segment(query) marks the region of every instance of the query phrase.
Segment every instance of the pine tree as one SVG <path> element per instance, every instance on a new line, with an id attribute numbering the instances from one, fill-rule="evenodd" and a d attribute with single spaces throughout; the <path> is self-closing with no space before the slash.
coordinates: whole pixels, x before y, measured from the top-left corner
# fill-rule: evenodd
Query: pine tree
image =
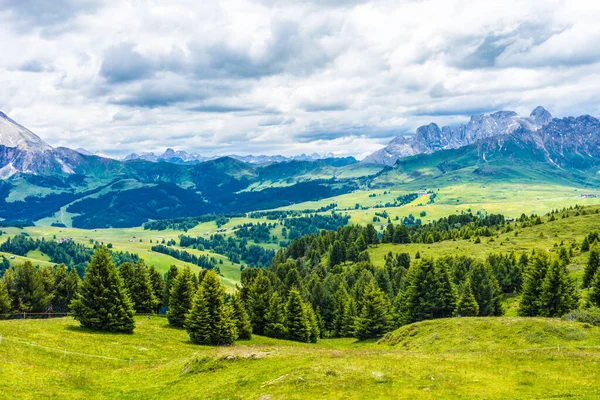
<path id="1" fill-rule="evenodd" d="M 285 323 L 285 305 L 277 292 L 274 292 L 269 302 L 268 310 L 265 317 L 264 335 L 275 338 L 283 338 L 287 337 L 287 329 Z"/>
<path id="2" fill-rule="evenodd" d="M 600 268 L 596 273 L 594 277 L 591 282 L 588 297 L 588 299 L 592 306 L 599 307 L 600 307 Z"/>
<path id="3" fill-rule="evenodd" d="M 311 305 L 308 301 L 304 304 L 306 313 L 308 318 L 310 331 L 309 336 L 309 341 L 313 343 L 317 342 L 320 335 L 320 331 L 318 323 L 316 314 Z"/>
<path id="4" fill-rule="evenodd" d="M 237 329 L 239 339 L 251 339 L 252 333 L 252 326 L 248 315 L 244 307 L 240 297 L 239 293 L 236 292 L 231 296 L 230 303 L 233 311 Z"/>
<path id="5" fill-rule="evenodd" d="M 472 291 L 479 308 L 479 316 L 499 316 L 503 314 L 503 311 L 501 303 L 502 291 L 490 265 L 479 262 L 474 262 L 471 267 L 471 270 L 469 275 Z"/>
<path id="6" fill-rule="evenodd" d="M 133 272 L 133 278 L 130 289 L 130 296 L 133 302 L 135 311 L 138 313 L 152 313 L 156 308 L 158 301 L 154 295 L 153 288 L 149 277 L 147 268 L 144 262 L 140 259 L 135 264 Z"/>
<path id="7" fill-rule="evenodd" d="M 524 280 L 522 288 L 522 293 L 518 311 L 519 316 L 536 316 L 540 314 L 540 297 L 545 276 L 548 269 L 548 258 L 543 254 L 534 254 L 530 259 L 524 275 Z"/>
<path id="8" fill-rule="evenodd" d="M 2 314 L 7 314 L 10 312 L 11 308 L 11 300 L 6 286 L 4 280 L 0 279 L 0 319 L 2 316 Z"/>
<path id="9" fill-rule="evenodd" d="M 75 268 L 71 268 L 68 274 L 67 282 L 68 296 L 67 294 L 68 302 L 68 307 L 70 311 L 70 305 L 73 299 L 75 299 L 78 292 L 81 286 L 82 282 L 80 276 Z"/>
<path id="10" fill-rule="evenodd" d="M 593 278 L 598 270 L 600 266 L 600 252 L 597 247 L 593 247 L 589 253 L 588 262 L 585 267 L 582 285 L 585 288 L 589 287 Z"/>
<path id="11" fill-rule="evenodd" d="M 254 333 L 261 335 L 265 334 L 265 326 L 267 322 L 266 317 L 267 311 L 270 307 L 270 302 L 272 291 L 270 281 L 265 272 L 260 270 L 259 273 L 252 281 L 248 289 L 248 296 L 247 305 L 248 311 L 252 324 Z"/>
<path id="12" fill-rule="evenodd" d="M 471 283 L 470 278 L 467 278 L 463 286 L 463 291 L 457 303 L 456 311 L 455 312 L 457 316 L 469 317 L 470 316 L 477 316 L 479 313 L 479 307 L 477 302 L 473 294 L 471 287 Z"/>
<path id="13" fill-rule="evenodd" d="M 54 311 L 60 312 L 64 312 L 68 311 L 68 306 L 72 298 L 69 294 L 69 284 L 68 279 L 69 279 L 66 266 L 64 264 L 60 264 L 55 271 L 54 296 L 52 302 L 52 306 Z"/>
<path id="14" fill-rule="evenodd" d="M 366 288 L 363 296 L 362 307 L 356 322 L 354 335 L 361 340 L 378 336 L 384 334 L 390 327 L 390 306 L 386 295 L 372 280 Z"/>
<path id="15" fill-rule="evenodd" d="M 341 264 L 345 261 L 346 257 L 346 249 L 344 244 L 341 240 L 336 240 L 333 245 L 329 257 L 329 267 L 333 267 L 337 265 Z"/>
<path id="16" fill-rule="evenodd" d="M 234 313 L 234 311 L 230 305 L 225 306 L 224 301 L 225 292 L 219 279 L 215 271 L 212 270 L 207 272 L 199 286 L 198 290 L 194 298 L 192 309 L 186 317 L 185 326 L 192 342 L 199 344 L 222 345 L 230 345 L 234 342 L 238 335 Z"/>
<path id="17" fill-rule="evenodd" d="M 192 301 L 195 291 L 194 284 L 192 278 L 192 273 L 189 267 L 187 267 L 180 271 L 174 279 L 171 289 L 169 303 L 169 309 L 167 313 L 167 317 L 170 325 L 177 327 L 184 327 L 185 317 L 192 307 Z"/>
<path id="18" fill-rule="evenodd" d="M 128 292 L 129 297 L 133 300 L 131 293 L 133 292 L 135 283 L 135 273 L 133 264 L 129 262 L 125 262 L 119 266 L 118 272 L 123 282 L 124 287 Z"/>
<path id="19" fill-rule="evenodd" d="M 164 304 L 168 309 L 169 305 L 170 295 L 171 289 L 175 279 L 179 272 L 179 270 L 175 265 L 171 265 L 169 269 L 165 275 L 165 291 L 163 297 L 163 301 Z"/>
<path id="20" fill-rule="evenodd" d="M 334 309 L 333 330 L 334 336 L 341 337 L 348 337 L 354 334 L 354 317 L 351 304 L 352 299 L 347 292 L 344 284 L 341 284 L 334 296 Z"/>
<path id="21" fill-rule="evenodd" d="M 15 292 L 17 297 L 20 311 L 37 313 L 46 311 L 52 299 L 52 294 L 47 293 L 43 278 L 39 272 L 29 260 L 23 264 L 16 267 L 14 280 Z"/>
<path id="22" fill-rule="evenodd" d="M 546 317 L 556 317 L 561 316 L 576 308 L 578 300 L 575 286 L 573 281 L 570 277 L 565 262 L 554 261 L 548 269 L 542 285 L 539 303 L 539 315 Z"/>
<path id="23" fill-rule="evenodd" d="M 15 269 L 10 268 L 6 270 L 2 278 L 7 289 L 7 290 L 11 304 L 11 310 L 15 311 L 19 311 L 19 301 L 16 293 L 15 280 Z"/>
<path id="24" fill-rule="evenodd" d="M 458 297 L 457 291 L 454 285 L 446 263 L 442 261 L 438 261 L 436 264 L 437 292 L 437 300 L 435 318 L 443 318 L 452 316 L 455 310 Z"/>
<path id="25" fill-rule="evenodd" d="M 134 328 L 133 307 L 126 290 L 113 262 L 111 254 L 106 246 L 98 247 L 87 266 L 83 282 L 75 298 L 71 303 L 71 308 L 74 318 L 79 321 L 82 327 L 113 332 L 132 332 Z"/>
<path id="26" fill-rule="evenodd" d="M 148 274 L 153 294 L 156 300 L 156 306 L 154 312 L 159 313 L 160 309 L 164 302 L 165 282 L 160 274 L 153 265 L 148 268 Z"/>
<path id="27" fill-rule="evenodd" d="M 285 320 L 288 339 L 304 342 L 308 342 L 310 340 L 311 332 L 309 317 L 307 314 L 305 306 L 300 293 L 297 289 L 293 288 L 288 292 L 288 299 L 285 306 Z"/>

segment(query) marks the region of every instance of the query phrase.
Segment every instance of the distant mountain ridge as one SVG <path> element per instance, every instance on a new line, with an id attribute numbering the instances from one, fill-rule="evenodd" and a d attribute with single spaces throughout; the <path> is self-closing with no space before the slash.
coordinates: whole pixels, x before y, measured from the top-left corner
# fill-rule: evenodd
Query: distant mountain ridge
<path id="1" fill-rule="evenodd" d="M 154 152 L 134 153 L 130 154 L 123 158 L 124 161 L 127 161 L 139 159 L 152 162 L 168 162 L 181 164 L 188 163 L 196 163 L 208 161 L 220 158 L 224 156 L 203 156 L 197 153 L 190 153 L 181 150 L 177 151 L 169 147 L 163 154 L 157 156 Z M 332 153 L 321 154 L 315 153 L 310 155 L 302 154 L 288 157 L 280 155 L 275 155 L 271 156 L 265 155 L 257 155 L 259 156 L 249 155 L 243 156 L 235 154 L 231 154 L 226 156 L 235 159 L 252 164 L 263 164 L 276 162 L 301 161 L 313 161 L 334 158 L 338 158 Z"/>
<path id="2" fill-rule="evenodd" d="M 529 117 L 522 117 L 513 111 L 499 111 L 489 114 L 473 115 L 467 124 L 440 127 L 434 123 L 419 127 L 414 136 L 399 136 L 394 139 L 384 148 L 363 159 L 362 163 L 369 164 L 392 165 L 399 159 L 420 154 L 430 154 L 441 150 L 456 149 L 476 142 L 480 140 L 496 136 L 509 134 L 521 129 L 527 132 L 534 132 L 542 128 L 553 120 L 552 116 L 544 107 L 538 106 L 531 113 Z"/>

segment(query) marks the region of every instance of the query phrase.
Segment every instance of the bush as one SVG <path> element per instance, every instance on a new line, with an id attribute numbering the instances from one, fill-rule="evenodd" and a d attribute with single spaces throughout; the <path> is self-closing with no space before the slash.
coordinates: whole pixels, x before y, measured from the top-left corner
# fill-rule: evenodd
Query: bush
<path id="1" fill-rule="evenodd" d="M 575 321 L 579 322 L 586 323 L 596 326 L 600 326 L 600 308 L 594 307 L 586 309 L 573 311 L 567 314 L 562 317 L 563 320 L 571 321 Z"/>

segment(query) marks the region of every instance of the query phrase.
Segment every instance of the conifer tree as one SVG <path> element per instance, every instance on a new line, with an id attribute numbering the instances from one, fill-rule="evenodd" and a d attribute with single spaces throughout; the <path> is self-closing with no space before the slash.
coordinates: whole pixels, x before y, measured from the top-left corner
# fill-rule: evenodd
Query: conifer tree
<path id="1" fill-rule="evenodd" d="M 589 253 L 589 258 L 584 270 L 582 285 L 585 288 L 589 287 L 591 283 L 593 278 L 598 270 L 600 266 L 600 252 L 597 246 L 594 246 Z"/>
<path id="2" fill-rule="evenodd" d="M 152 313 L 156 308 L 158 301 L 154 295 L 153 288 L 149 277 L 147 268 L 144 262 L 140 259 L 136 263 L 133 270 L 133 278 L 130 289 L 130 296 L 133 302 L 135 311 L 138 313 Z"/>
<path id="3" fill-rule="evenodd" d="M 121 278 L 123 282 L 124 287 L 128 292 L 130 298 L 133 301 L 131 294 L 134 289 L 135 281 L 135 273 L 133 264 L 129 262 L 125 262 L 120 265 L 118 271 Z"/>
<path id="4" fill-rule="evenodd" d="M 148 268 L 148 274 L 153 294 L 156 300 L 156 306 L 153 312 L 159 313 L 160 309 L 164 302 L 165 282 L 160 274 L 153 265 Z"/>
<path id="5" fill-rule="evenodd" d="M 75 268 L 71 268 L 68 274 L 67 283 L 67 287 L 68 293 L 67 297 L 69 300 L 68 305 L 69 310 L 70 308 L 71 300 L 75 299 L 80 287 L 82 283 L 80 276 Z"/>
<path id="6" fill-rule="evenodd" d="M 234 314 L 232 307 L 224 304 L 224 300 L 225 292 L 219 279 L 215 271 L 212 270 L 207 272 L 195 295 L 191 311 L 186 317 L 185 326 L 192 342 L 199 344 L 222 345 L 231 345 L 238 336 Z"/>
<path id="7" fill-rule="evenodd" d="M 573 281 L 570 277 L 565 263 L 554 260 L 548 269 L 542 285 L 539 303 L 539 315 L 546 317 L 557 317 L 565 314 L 576 308 L 578 300 L 575 286 Z"/>
<path id="8" fill-rule="evenodd" d="M 7 314 L 10 312 L 11 308 L 11 300 L 5 283 L 3 279 L 0 279 L 0 319 L 2 316 L 2 314 Z"/>
<path id="9" fill-rule="evenodd" d="M 287 335 L 287 329 L 285 323 L 285 304 L 277 292 L 274 292 L 270 299 L 268 309 L 265 318 L 264 335 L 275 338 L 285 338 Z"/>
<path id="10" fill-rule="evenodd" d="M 588 299 L 592 306 L 599 307 L 600 307 L 600 268 L 596 273 L 591 283 L 589 288 Z"/>
<path id="11" fill-rule="evenodd" d="M 388 299 L 384 292 L 376 285 L 374 281 L 370 281 L 366 288 L 363 296 L 362 307 L 356 321 L 354 335 L 361 340 L 378 336 L 384 334 L 390 327 L 390 307 Z"/>
<path id="12" fill-rule="evenodd" d="M 320 335 L 320 331 L 319 327 L 318 320 L 316 313 L 313 309 L 311 303 L 307 302 L 304 304 L 308 319 L 310 331 L 309 336 L 309 341 L 313 343 L 317 342 Z"/>
<path id="13" fill-rule="evenodd" d="M 71 311 L 75 319 L 79 321 L 82 327 L 113 332 L 132 332 L 134 328 L 133 307 L 126 290 L 113 262 L 111 254 L 106 246 L 98 247 L 87 266 L 83 282 L 75 298 L 71 303 Z"/>
<path id="14" fill-rule="evenodd" d="M 14 282 L 16 296 L 18 300 L 19 307 L 19 311 L 36 313 L 46 311 L 52 299 L 52 294 L 47 293 L 42 276 L 33 264 L 29 261 L 25 261 L 22 265 L 16 266 Z"/>
<path id="15" fill-rule="evenodd" d="M 288 299 L 285 306 L 285 320 L 288 339 L 297 341 L 306 342 L 310 341 L 311 331 L 309 317 L 307 314 L 305 306 L 300 293 L 297 289 L 293 288 L 288 292 Z"/>
<path id="16" fill-rule="evenodd" d="M 11 310 L 15 311 L 19 310 L 19 303 L 18 298 L 16 294 L 15 279 L 15 270 L 12 268 L 8 268 L 10 269 L 6 270 L 2 278 L 6 287 L 9 297 L 11 304 Z"/>
<path id="17" fill-rule="evenodd" d="M 177 274 L 173 281 L 170 294 L 169 305 L 169 309 L 167 313 L 167 317 L 170 325 L 177 327 L 184 327 L 185 319 L 186 314 L 192 309 L 192 300 L 194 296 L 195 290 L 194 284 L 192 278 L 193 275 L 189 267 L 186 267 Z"/>
<path id="18" fill-rule="evenodd" d="M 252 324 L 254 333 L 261 335 L 265 333 L 265 326 L 267 322 L 266 317 L 267 310 L 269 310 L 270 306 L 271 293 L 272 293 L 270 281 L 265 272 L 261 271 L 252 281 L 248 289 L 248 294 L 247 307 Z"/>
<path id="19" fill-rule="evenodd" d="M 239 293 L 236 292 L 232 295 L 229 303 L 232 308 L 237 329 L 239 339 L 251 339 L 252 333 L 252 326 L 248 315 L 242 303 Z"/>
<path id="20" fill-rule="evenodd" d="M 470 316 L 477 316 L 479 313 L 479 307 L 477 302 L 473 294 L 471 287 L 471 283 L 470 278 L 467 278 L 463 286 L 463 291 L 457 303 L 456 311 L 455 312 L 457 316 L 469 317 Z"/>
<path id="21" fill-rule="evenodd" d="M 501 302 L 502 291 L 490 265 L 479 262 L 474 262 L 471 267 L 471 270 L 469 275 L 472 291 L 479 308 L 478 316 L 498 316 L 503 314 Z"/>
<path id="22" fill-rule="evenodd" d="M 458 296 L 456 288 L 453 283 L 447 264 L 442 261 L 438 261 L 435 266 L 437 282 L 437 303 L 436 307 L 435 318 L 443 318 L 452 316 L 455 310 Z"/>
<path id="23" fill-rule="evenodd" d="M 529 263 L 525 271 L 521 299 L 519 305 L 518 314 L 521 316 L 536 316 L 540 314 L 540 297 L 545 276 L 548 269 L 548 259 L 546 255 L 542 254 L 535 254 L 530 257 Z"/>
<path id="24" fill-rule="evenodd" d="M 68 279 L 69 279 L 66 266 L 64 264 L 60 264 L 55 270 L 54 295 L 52 302 L 52 306 L 54 311 L 60 312 L 64 312 L 68 311 L 68 306 L 72 298 L 69 292 L 69 284 Z"/>
<path id="25" fill-rule="evenodd" d="M 333 332 L 336 337 L 348 337 L 354 334 L 354 316 L 352 312 L 351 299 L 346 289 L 344 284 L 341 284 L 334 296 L 334 307 Z"/>
<path id="26" fill-rule="evenodd" d="M 344 243 L 340 240 L 336 240 L 333 244 L 329 257 L 329 267 L 333 267 L 337 265 L 341 264 L 345 261 L 346 257 L 346 251 Z"/>
<path id="27" fill-rule="evenodd" d="M 179 270 L 175 265 L 171 265 L 169 269 L 165 275 L 165 292 L 163 296 L 163 300 L 165 307 L 169 307 L 169 303 L 171 288 L 173 284 L 175 277 L 179 274 Z"/>

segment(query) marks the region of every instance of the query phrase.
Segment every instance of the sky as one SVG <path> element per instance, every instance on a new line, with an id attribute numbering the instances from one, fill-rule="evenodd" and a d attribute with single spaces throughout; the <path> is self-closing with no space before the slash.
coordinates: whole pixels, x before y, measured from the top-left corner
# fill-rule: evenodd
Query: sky
<path id="1" fill-rule="evenodd" d="M 505 109 L 526 115 L 539 104 L 558 117 L 583 114 L 600 115 L 600 2 L 541 0 L 464 1 L 454 0 L 395 1 L 299 0 L 110 1 L 94 0 L 0 0 L 0 109 L 54 146 L 80 147 L 116 156 L 145 151 L 161 153 L 168 147 L 206 155 L 327 153 L 361 158 L 382 147 L 396 135 L 412 134 L 418 126 L 432 122 L 444 125 L 466 122 L 470 115 Z"/>

